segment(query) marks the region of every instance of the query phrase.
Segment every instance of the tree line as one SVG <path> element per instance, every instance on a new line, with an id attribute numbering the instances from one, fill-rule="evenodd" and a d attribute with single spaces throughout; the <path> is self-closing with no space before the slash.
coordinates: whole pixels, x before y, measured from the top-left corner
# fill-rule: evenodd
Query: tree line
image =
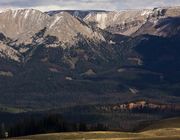
<path id="1" fill-rule="evenodd" d="M 0 133 L 0 138 L 4 138 L 7 137 L 7 133 L 8 133 L 8 137 L 16 137 L 29 135 L 40 134 L 52 133 L 61 132 L 69 132 L 88 131 L 104 131 L 108 129 L 104 124 L 96 123 L 98 124 L 87 124 L 83 122 L 71 123 L 73 122 L 68 122 L 68 120 L 65 120 L 61 115 L 55 114 L 50 114 L 41 118 L 27 118 L 20 121 L 19 122 L 7 127 L 6 126 L 3 122 L 3 124 L 1 124 Z"/>

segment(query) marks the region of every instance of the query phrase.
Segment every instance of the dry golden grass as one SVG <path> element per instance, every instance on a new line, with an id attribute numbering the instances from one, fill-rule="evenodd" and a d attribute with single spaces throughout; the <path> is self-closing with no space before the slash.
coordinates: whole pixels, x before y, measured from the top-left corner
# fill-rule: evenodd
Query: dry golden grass
<path id="1" fill-rule="evenodd" d="M 146 128 L 146 130 L 142 132 L 137 133 L 119 132 L 112 132 L 108 131 L 104 132 L 84 132 L 64 133 L 59 133 L 45 134 L 30 136 L 23 137 L 17 138 L 13 138 L 10 140 L 180 140 L 180 118 L 176 118 L 172 119 L 169 119 L 161 121 Z"/>

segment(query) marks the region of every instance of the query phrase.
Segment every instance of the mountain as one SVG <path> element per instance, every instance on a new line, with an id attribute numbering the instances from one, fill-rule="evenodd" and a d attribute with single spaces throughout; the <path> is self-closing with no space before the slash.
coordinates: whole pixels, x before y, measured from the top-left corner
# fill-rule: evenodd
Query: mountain
<path id="1" fill-rule="evenodd" d="M 116 52 L 106 40 L 101 33 L 92 29 L 84 22 L 66 12 L 62 12 L 52 16 L 50 16 L 37 10 L 29 9 L 31 10 L 26 9 L 22 10 L 11 10 L 5 11 L 0 14 L 0 24 L 2 25 L 0 29 L 1 34 L 0 61 L 1 66 L 0 71 L 0 82 L 2 83 L 0 86 L 2 99 L 0 103 L 18 106 L 20 105 L 27 106 L 35 107 L 38 100 L 42 100 L 44 105 L 46 104 L 45 98 L 49 99 L 53 102 L 56 95 L 57 95 L 59 99 L 64 99 L 60 97 L 71 93 L 69 92 L 81 90 L 81 95 L 84 91 L 84 86 L 86 82 L 81 81 L 81 77 L 100 71 L 105 68 L 110 68 L 109 61 L 114 60 L 117 56 Z M 15 102 L 10 100 L 15 97 L 17 99 Z M 58 100 L 57 104 L 64 104 L 64 102 L 59 102 Z M 50 94 L 53 96 L 47 98 Z M 4 98 L 10 98 L 5 101 Z M 35 102 L 30 105 L 29 102 Z M 78 94 L 75 99 L 79 98 Z M 77 82 L 73 80 L 77 78 Z M 46 97 L 44 93 L 48 93 Z M 20 82 L 16 82 L 17 79 Z"/>
<path id="2" fill-rule="evenodd" d="M 163 36 L 162 29 L 166 28 L 164 24 L 173 22 L 172 24 L 177 20 L 173 18 L 178 18 L 179 16 L 179 12 L 180 8 L 178 7 L 172 7 L 166 8 L 168 7 L 163 8 L 159 7 L 159 8 L 150 9 L 138 10 L 129 10 L 121 11 L 113 12 L 115 11 L 110 12 L 92 13 L 86 16 L 83 20 L 88 23 L 94 26 L 96 26 L 107 31 L 118 34 L 128 35 L 137 34 L 135 35 L 144 34 L 148 34 L 159 35 Z M 169 29 L 168 28 L 169 32 L 165 34 L 169 34 L 171 29 Z M 173 25 L 168 25 L 172 27 L 173 27 Z M 158 27 L 160 26 L 164 26 L 164 28 L 162 27 Z"/>
<path id="3" fill-rule="evenodd" d="M 6 36 L 14 40 L 17 40 L 19 44 L 20 43 L 26 43 L 24 44 L 31 42 L 31 37 L 36 33 L 45 27 L 49 19 L 48 15 L 45 14 L 39 11 L 31 9 L 25 9 L 23 10 L 8 10 L 0 13 L 0 25 L 1 23 L 0 32 L 2 33 Z"/>
<path id="4" fill-rule="evenodd" d="M 65 12 L 62 12 L 54 16 L 50 16 L 37 10 L 29 9 L 25 9 L 23 10 L 8 10 L 0 14 L 0 18 L 1 22 L 0 21 L 1 26 L 0 31 L 1 32 L 6 36 L 12 39 L 17 43 L 21 43 L 28 44 L 32 43 L 32 36 L 39 32 L 41 30 L 45 28 L 46 28 L 46 32 L 45 35 L 55 36 L 58 37 L 59 41 L 61 41 L 65 43 L 67 43 L 73 40 L 78 34 L 79 33 L 89 38 L 97 37 L 98 39 L 98 34 L 93 32 L 90 28 L 82 22 L 77 19 L 73 17 L 69 14 Z M 64 29 L 66 33 L 67 32 L 66 36 L 62 35 L 64 33 Z M 59 30 L 56 29 L 59 28 Z M 103 37 L 100 38 L 103 39 Z M 70 23 L 68 24 L 65 23 Z M 74 27 L 75 24 L 75 29 Z"/>
<path id="5" fill-rule="evenodd" d="M 95 43 L 99 42 L 99 43 L 104 41 L 104 37 L 102 35 L 88 27 L 84 22 L 77 19 L 65 12 L 62 12 L 53 16 L 50 16 L 37 10 L 29 9 L 25 9 L 21 10 L 10 10 L 4 11 L 0 13 L 0 24 L 3 26 L 0 26 L 1 38 L 1 42 L 2 56 L 4 57 L 6 56 L 11 59 L 18 62 L 20 61 L 22 62 L 27 59 L 28 55 L 33 55 L 31 54 L 36 48 L 37 44 L 44 44 L 48 47 L 56 47 L 61 46 L 61 48 L 71 47 L 73 45 L 75 46 L 78 42 L 84 38 L 88 39 Z M 51 43 L 47 43 L 48 39 L 46 38 L 51 38 Z M 4 54 L 5 52 L 6 50 L 6 54 Z"/>
<path id="6" fill-rule="evenodd" d="M 76 124 L 77 128 L 79 124 L 87 124 L 91 131 L 96 127 L 100 126 L 109 130 L 135 131 L 144 128 L 152 122 L 166 118 L 179 116 L 180 88 L 180 50 L 179 46 L 180 42 L 179 29 L 180 24 L 179 19 L 180 7 L 160 7 L 160 8 L 136 10 L 116 11 L 52 11 L 44 13 L 40 11 L 32 9 L 8 10 L 0 12 L 0 124 L 5 123 L 10 130 L 13 125 L 15 132 L 24 119 L 24 126 L 29 128 L 31 120 L 40 121 L 40 127 L 44 116 L 48 114 L 54 114 L 62 115 L 68 123 Z M 42 130 L 50 131 L 43 126 Z M 22 134 L 27 134 L 25 130 Z M 21 129 L 17 131 L 21 133 Z M 28 120 L 32 116 L 33 118 Z"/>
<path id="7" fill-rule="evenodd" d="M 84 18 L 84 21 L 92 25 L 94 25 L 100 28 L 108 31 L 114 33 L 118 34 L 121 33 L 125 35 L 129 35 L 137 30 L 142 25 L 146 22 L 147 18 L 147 14 L 146 13 L 144 14 L 145 11 L 143 10 L 141 11 L 137 10 L 133 10 L 131 11 L 111 12 L 107 12 L 95 13 L 91 13 Z M 146 11 L 148 13 L 149 11 L 150 10 Z"/>
<path id="8" fill-rule="evenodd" d="M 4 11 L 0 13 L 0 66 L 0 96 L 1 94 L 0 103 L 4 106 L 18 108 L 20 107 L 25 110 L 44 110 L 52 108 L 68 107 L 80 105 L 99 105 L 129 102 L 136 100 L 151 101 L 161 102 L 165 104 L 180 102 L 179 92 L 180 88 L 179 79 L 180 74 L 179 70 L 180 68 L 179 45 L 180 41 L 179 36 L 179 7 L 173 7 L 171 8 L 158 8 L 146 10 L 114 11 L 78 11 L 80 15 L 76 16 L 77 11 L 57 11 L 44 13 L 40 11 L 31 9 L 11 10 Z"/>
<path id="9" fill-rule="evenodd" d="M 62 13 L 56 14 L 53 18 L 50 25 L 49 23 L 49 26 L 47 26 L 47 30 L 45 34 L 45 35 L 49 35 L 58 37 L 59 41 L 66 43 L 69 43 L 74 44 L 73 40 L 74 42 L 77 36 L 77 39 L 79 35 L 81 35 L 85 37 L 93 40 L 93 39 L 97 41 L 102 41 L 104 40 L 103 36 L 102 36 L 96 32 L 95 32 L 84 23 L 81 21 L 80 21 L 69 14 L 65 12 L 60 12 Z"/>
<path id="10" fill-rule="evenodd" d="M 165 11 L 163 12 L 165 13 L 161 13 L 161 16 L 158 16 L 150 15 L 149 20 L 133 35 L 146 34 L 155 35 L 157 36 L 168 37 L 176 35 L 180 34 L 179 33 L 179 19 L 180 13 L 179 15 L 180 7 L 172 7 L 170 8 L 157 8 L 153 10 Z"/>

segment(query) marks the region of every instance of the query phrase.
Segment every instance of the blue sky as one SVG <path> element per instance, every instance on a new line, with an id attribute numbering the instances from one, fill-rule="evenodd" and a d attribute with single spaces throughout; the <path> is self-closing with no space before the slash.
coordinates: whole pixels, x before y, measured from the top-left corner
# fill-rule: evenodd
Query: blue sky
<path id="1" fill-rule="evenodd" d="M 133 9 L 144 8 L 148 8 L 164 6 L 180 6 L 180 0 L 0 0 L 0 9 L 19 8 L 33 8 L 38 9 L 42 11 L 56 10 L 61 9 L 71 9 L 88 10 L 92 9 L 92 10 L 96 9 L 111 10 Z"/>

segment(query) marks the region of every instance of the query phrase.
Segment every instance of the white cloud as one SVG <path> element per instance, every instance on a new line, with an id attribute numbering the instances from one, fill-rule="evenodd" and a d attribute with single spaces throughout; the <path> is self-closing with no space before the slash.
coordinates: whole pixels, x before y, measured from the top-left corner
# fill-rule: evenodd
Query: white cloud
<path id="1" fill-rule="evenodd" d="M 83 10 L 96 9 L 111 10 L 130 9 L 145 8 L 149 8 L 161 6 L 180 5 L 180 0 L 0 0 L 0 7 L 1 9 L 12 8 L 33 8 L 38 9 L 44 11 L 62 9 L 78 9 Z"/>

